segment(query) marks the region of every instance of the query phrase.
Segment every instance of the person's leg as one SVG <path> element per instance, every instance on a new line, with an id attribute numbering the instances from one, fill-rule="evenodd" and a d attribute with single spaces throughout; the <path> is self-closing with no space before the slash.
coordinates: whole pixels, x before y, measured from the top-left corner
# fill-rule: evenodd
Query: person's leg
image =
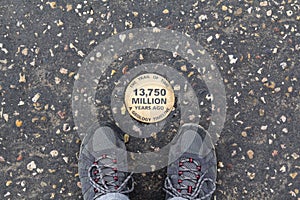
<path id="1" fill-rule="evenodd" d="M 96 200 L 129 200 L 129 199 L 126 195 L 118 193 L 108 193 L 108 194 L 100 196 L 101 197 L 96 198 Z"/>

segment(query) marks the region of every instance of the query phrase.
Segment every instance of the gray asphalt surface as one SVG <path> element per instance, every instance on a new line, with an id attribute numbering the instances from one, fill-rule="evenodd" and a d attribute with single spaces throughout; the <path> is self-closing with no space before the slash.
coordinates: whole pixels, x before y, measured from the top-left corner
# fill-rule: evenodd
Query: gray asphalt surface
<path id="1" fill-rule="evenodd" d="M 259 1 L 250 0 L 238 1 L 214 1 L 206 0 L 168 1 L 164 0 L 150 1 L 121 1 L 117 0 L 87 1 L 40 1 L 2 0 L 0 4 L 0 169 L 0 199 L 82 199 L 77 167 L 78 154 L 81 141 L 76 131 L 71 110 L 73 84 L 84 59 L 98 44 L 113 35 L 132 28 L 151 27 L 160 27 L 175 30 L 189 35 L 200 43 L 212 57 L 221 73 L 226 90 L 227 114 L 225 125 L 216 146 L 218 165 L 217 189 L 214 195 L 216 199 L 300 199 L 300 125 L 300 93 L 299 89 L 300 69 L 300 3 L 296 0 L 277 1 L 273 0 Z M 136 188 L 130 196 L 132 200 L 153 199 L 164 199 L 162 188 L 166 168 L 152 173 L 135 174 Z M 120 70 L 119 64 L 139 62 L 139 56 L 134 54 L 128 61 L 116 61 L 110 69 Z M 139 148 L 151 148 L 151 142 L 145 145 L 140 141 L 131 138 L 128 144 Z M 209 107 L 205 112 L 207 117 L 200 122 L 207 129 L 209 118 Z M 112 81 L 118 80 L 111 71 L 107 71 L 107 76 Z M 164 62 L 175 63 L 166 55 L 159 58 Z"/>

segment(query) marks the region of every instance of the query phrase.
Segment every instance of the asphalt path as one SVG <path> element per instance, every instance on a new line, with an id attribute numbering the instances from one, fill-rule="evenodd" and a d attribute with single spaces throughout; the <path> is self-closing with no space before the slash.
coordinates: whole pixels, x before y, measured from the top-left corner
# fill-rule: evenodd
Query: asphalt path
<path id="1" fill-rule="evenodd" d="M 210 55 L 222 77 L 226 93 L 226 121 L 216 145 L 218 168 L 217 189 L 214 195 L 214 199 L 300 199 L 300 134 L 300 93 L 299 89 L 300 69 L 300 5 L 297 0 L 235 1 L 186 0 L 182 1 L 153 0 L 131 1 L 107 0 L 65 1 L 1 0 L 0 5 L 0 175 L 0 199 L 82 199 L 77 166 L 79 150 L 81 142 L 73 116 L 72 107 L 72 98 L 74 82 L 78 79 L 78 73 L 88 55 L 97 45 L 116 34 L 135 28 L 156 27 L 180 32 L 199 42 Z M 171 65 L 186 76 L 195 87 L 196 93 L 209 101 L 209 93 L 206 87 L 200 88 L 201 80 L 197 80 L 197 71 L 193 71 L 187 60 L 181 60 L 168 52 L 145 50 L 124 55 L 124 59 L 117 58 L 103 74 L 107 78 L 99 81 L 96 105 L 99 112 L 99 120 L 103 120 L 112 113 L 108 104 L 112 86 L 130 66 L 156 61 Z M 135 174 L 135 191 L 129 195 L 132 200 L 153 199 L 164 199 L 164 193 L 162 189 L 166 168 L 151 172 Z M 166 144 L 172 133 L 167 133 L 147 141 L 130 137 L 127 146 L 133 151 L 157 150 Z M 207 129 L 211 120 L 210 115 L 212 108 L 208 101 L 201 106 L 202 116 L 199 123 Z M 176 117 L 169 122 L 169 129 L 176 128 Z"/>

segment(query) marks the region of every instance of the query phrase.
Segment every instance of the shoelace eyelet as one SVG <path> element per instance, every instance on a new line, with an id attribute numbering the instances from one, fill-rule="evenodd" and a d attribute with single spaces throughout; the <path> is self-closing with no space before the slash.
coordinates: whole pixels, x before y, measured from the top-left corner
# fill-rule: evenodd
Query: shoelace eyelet
<path id="1" fill-rule="evenodd" d="M 188 193 L 190 193 L 191 195 L 192 191 L 192 186 L 188 186 Z"/>

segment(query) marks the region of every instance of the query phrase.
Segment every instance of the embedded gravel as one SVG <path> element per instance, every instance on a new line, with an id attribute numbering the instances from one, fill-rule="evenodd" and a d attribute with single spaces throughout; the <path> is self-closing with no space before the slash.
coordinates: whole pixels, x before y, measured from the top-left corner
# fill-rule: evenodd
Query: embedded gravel
<path id="1" fill-rule="evenodd" d="M 227 111 L 225 126 L 216 145 L 218 168 L 217 189 L 214 195 L 214 199 L 300 199 L 300 92 L 299 88 L 300 70 L 300 5 L 297 0 L 233 1 L 193 0 L 177 1 L 159 0 L 155 1 L 137 0 L 88 0 L 84 1 L 2 0 L 0 4 L 0 178 L 0 199 L 82 199 L 77 166 L 79 149 L 81 141 L 76 131 L 71 109 L 73 86 L 74 81 L 78 79 L 78 72 L 85 58 L 98 44 L 111 36 L 129 29 L 145 27 L 159 27 L 175 30 L 186 34 L 201 44 L 211 56 L 222 75 L 226 91 Z M 133 52 L 114 62 L 106 73 L 108 79 L 99 82 L 98 90 L 109 97 L 111 84 L 130 66 L 149 62 L 154 59 L 172 65 L 197 85 L 196 76 L 182 66 L 189 65 L 183 60 L 175 59 L 166 52 L 146 50 L 143 52 Z M 135 190 L 130 196 L 131 200 L 154 199 L 164 199 L 163 184 L 166 168 L 151 173 L 135 174 L 136 185 Z M 169 135 L 146 142 L 130 137 L 127 146 L 133 151 L 153 149 L 163 146 Z M 206 129 L 210 120 L 209 115 L 211 108 L 202 108 L 203 115 L 200 122 Z M 106 116 L 99 103 L 99 120 Z M 197 91 L 199 95 L 207 95 L 205 89 Z"/>

